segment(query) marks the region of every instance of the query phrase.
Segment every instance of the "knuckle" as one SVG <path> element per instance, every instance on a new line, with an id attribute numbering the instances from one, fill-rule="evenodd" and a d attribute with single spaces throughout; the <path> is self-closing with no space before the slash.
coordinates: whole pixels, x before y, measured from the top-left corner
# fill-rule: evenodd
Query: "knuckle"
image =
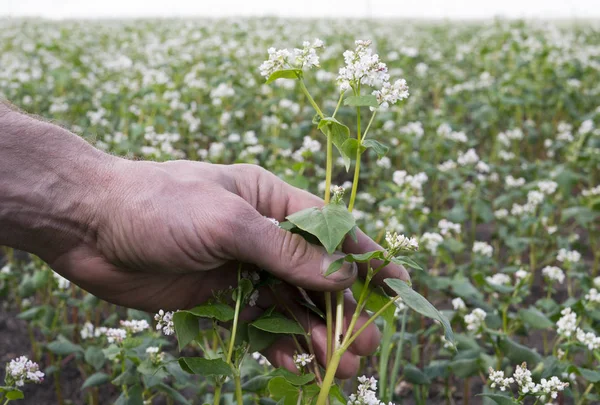
<path id="1" fill-rule="evenodd" d="M 309 245 L 300 235 L 281 230 L 280 232 L 284 232 L 280 249 L 280 257 L 292 268 L 298 267 L 310 259 L 310 249 Z"/>

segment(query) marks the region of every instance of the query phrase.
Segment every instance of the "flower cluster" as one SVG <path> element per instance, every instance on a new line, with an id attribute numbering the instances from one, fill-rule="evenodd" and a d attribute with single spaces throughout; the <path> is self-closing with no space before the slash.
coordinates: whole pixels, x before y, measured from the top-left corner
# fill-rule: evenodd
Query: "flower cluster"
<path id="1" fill-rule="evenodd" d="M 562 309 L 561 313 L 562 317 L 556 323 L 557 327 L 557 331 L 558 335 L 563 337 L 570 338 L 575 331 L 577 327 L 577 315 L 572 311 L 570 307 Z"/>
<path id="2" fill-rule="evenodd" d="M 409 94 L 408 90 L 408 86 L 405 79 L 399 79 L 392 84 L 389 82 L 384 82 L 380 90 L 374 90 L 372 94 L 375 95 L 380 108 L 385 109 L 401 100 L 408 98 Z M 370 108 L 374 109 L 373 107 Z"/>
<path id="3" fill-rule="evenodd" d="M 127 331 L 131 333 L 137 333 L 142 332 L 145 330 L 149 329 L 150 326 L 146 320 L 121 320 L 120 323 L 123 328 Z"/>
<path id="4" fill-rule="evenodd" d="M 554 266 L 547 266 L 542 269 L 542 274 L 546 279 L 551 281 L 555 281 L 559 283 L 563 283 L 565 276 L 563 270 L 558 267 Z"/>
<path id="5" fill-rule="evenodd" d="M 9 362 L 6 367 L 6 371 L 5 384 L 10 387 L 14 386 L 21 387 L 28 383 L 39 383 L 43 381 L 44 373 L 39 370 L 39 365 L 36 363 L 30 360 L 25 356 L 21 356 Z"/>
<path id="6" fill-rule="evenodd" d="M 151 346 L 146 349 L 146 354 L 148 354 L 150 360 L 153 364 L 157 365 L 163 362 L 164 360 L 165 354 L 164 352 L 160 352 L 160 348 L 155 346 Z"/>
<path id="7" fill-rule="evenodd" d="M 549 379 L 542 378 L 539 384 L 535 384 L 531 377 L 531 372 L 527 368 L 527 364 L 523 363 L 522 365 L 518 365 L 515 370 L 512 377 L 504 378 L 504 371 L 496 371 L 490 367 L 489 374 L 490 387 L 494 388 L 498 387 L 501 391 L 505 391 L 510 388 L 510 384 L 517 383 L 520 395 L 533 395 L 544 401 L 549 397 L 553 399 L 557 398 L 559 393 L 569 386 L 569 383 L 560 381 L 559 377 L 553 376 Z"/>
<path id="8" fill-rule="evenodd" d="M 470 313 L 464 316 L 464 320 L 466 324 L 467 330 L 473 332 L 478 336 L 480 335 L 480 332 L 484 325 L 485 319 L 487 317 L 487 313 L 481 308 L 476 308 Z"/>
<path id="9" fill-rule="evenodd" d="M 156 326 L 156 330 L 161 330 L 166 335 L 172 335 L 174 332 L 173 316 L 174 312 L 169 311 L 165 311 L 161 309 L 157 314 L 155 314 L 154 318 L 157 322 Z"/>
<path id="10" fill-rule="evenodd" d="M 377 380 L 373 377 L 368 378 L 364 375 L 358 378 L 359 386 L 358 386 L 356 394 L 351 394 L 348 400 L 347 405 L 386 405 L 382 402 L 376 397 L 377 384 Z M 393 405 L 391 402 L 387 405 Z"/>
<path id="11" fill-rule="evenodd" d="M 397 232 L 387 232 L 385 239 L 388 246 L 388 253 L 392 256 L 394 256 L 401 251 L 414 251 L 418 250 L 419 244 L 415 237 L 407 237 L 402 234 L 398 234 Z"/>
<path id="12" fill-rule="evenodd" d="M 341 91 L 345 91 L 351 88 L 364 84 L 371 86 L 378 86 L 389 80 L 389 77 L 387 65 L 379 60 L 379 54 L 373 54 L 371 47 L 372 41 L 358 40 L 354 42 L 356 46 L 355 50 L 346 50 L 343 55 L 346 65 L 339 69 L 337 81 Z"/>
<path id="13" fill-rule="evenodd" d="M 488 257 L 492 257 L 493 251 L 493 247 L 487 243 L 485 242 L 479 241 L 475 241 L 472 249 L 473 253 L 478 254 L 482 256 Z"/>
<path id="14" fill-rule="evenodd" d="M 324 47 L 323 41 L 316 39 L 312 44 L 308 41 L 303 42 L 302 49 L 296 48 L 292 51 L 285 49 L 277 49 L 272 47 L 268 49 L 269 58 L 260 65 L 260 71 L 261 75 L 267 77 L 277 71 L 287 69 L 299 69 L 310 68 L 319 66 L 319 58 L 316 51 Z"/>

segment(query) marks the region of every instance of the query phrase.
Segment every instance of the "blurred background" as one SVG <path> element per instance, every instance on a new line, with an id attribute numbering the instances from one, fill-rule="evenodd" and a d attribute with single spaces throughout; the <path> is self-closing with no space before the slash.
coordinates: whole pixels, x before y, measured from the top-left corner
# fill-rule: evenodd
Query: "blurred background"
<path id="1" fill-rule="evenodd" d="M 146 17 L 201 16 L 225 16 L 238 15 L 251 16 L 322 17 L 335 18 L 339 16 L 441 19 L 445 18 L 460 19 L 476 19 L 496 17 L 519 18 L 550 18 L 554 19 L 591 18 L 600 16 L 600 0 L 551 0 L 513 0 L 495 1 L 461 0 L 450 1 L 442 0 L 413 1 L 391 0 L 335 0 L 325 1 L 315 0 L 293 1 L 263 0 L 248 1 L 242 0 L 199 1 L 177 0 L 168 1 L 158 0 L 107 0 L 99 2 L 72 0 L 0 0 L 0 15 L 17 16 L 38 16 L 61 19 L 68 18 Z"/>

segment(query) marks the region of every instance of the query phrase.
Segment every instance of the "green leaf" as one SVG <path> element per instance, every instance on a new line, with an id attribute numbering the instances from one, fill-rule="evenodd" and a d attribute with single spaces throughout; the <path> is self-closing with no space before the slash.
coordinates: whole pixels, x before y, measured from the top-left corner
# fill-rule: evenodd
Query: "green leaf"
<path id="1" fill-rule="evenodd" d="M 181 404 L 187 405 L 191 405 L 191 402 L 186 399 L 180 392 L 166 384 L 162 383 L 160 383 L 153 387 L 165 393 L 177 402 Z"/>
<path id="2" fill-rule="evenodd" d="M 90 388 L 91 387 L 95 387 L 106 383 L 110 381 L 110 376 L 103 372 L 96 372 L 98 373 L 93 374 L 86 379 L 83 384 L 81 388 L 82 389 Z"/>
<path id="3" fill-rule="evenodd" d="M 18 389 L 13 389 L 9 391 L 8 391 L 5 393 L 6 399 L 11 400 L 17 400 L 24 399 L 24 395 L 23 392 Z"/>
<path id="4" fill-rule="evenodd" d="M 362 96 L 350 96 L 346 97 L 344 101 L 344 105 L 348 106 L 357 107 L 371 107 L 376 108 L 380 106 L 375 95 L 364 95 Z"/>
<path id="5" fill-rule="evenodd" d="M 276 80 L 281 78 L 290 79 L 297 79 L 301 77 L 302 75 L 302 70 L 300 69 L 284 69 L 286 70 L 281 70 L 273 72 L 268 78 L 265 84 L 269 84 Z"/>
<path id="6" fill-rule="evenodd" d="M 407 256 L 399 256 L 392 258 L 391 261 L 396 264 L 404 266 L 415 269 L 416 270 L 424 271 L 424 269 L 416 262 L 411 258 Z"/>
<path id="7" fill-rule="evenodd" d="M 102 351 L 106 358 L 110 360 L 114 360 L 120 353 L 121 351 L 119 347 L 114 344 L 110 344 L 106 349 L 102 349 Z"/>
<path id="8" fill-rule="evenodd" d="M 85 361 L 97 370 L 99 370 L 104 364 L 105 360 L 105 356 L 103 352 L 99 347 L 95 346 L 91 346 L 86 349 L 84 356 Z"/>
<path id="9" fill-rule="evenodd" d="M 355 225 L 355 219 L 347 209 L 343 203 L 329 203 L 321 209 L 315 208 L 310 208 L 294 213 L 286 218 L 299 228 L 317 237 L 329 254 L 333 254 L 337 247 L 344 239 L 347 234 Z"/>
<path id="10" fill-rule="evenodd" d="M 271 378 L 270 376 L 263 375 L 259 375 L 249 379 L 249 380 L 242 384 L 243 392 L 250 392 L 255 393 L 263 391 L 266 389 Z"/>
<path id="11" fill-rule="evenodd" d="M 361 156 L 366 149 L 366 147 L 360 144 L 357 139 L 353 138 L 347 138 L 342 145 L 343 155 L 350 157 L 355 157 L 356 159 L 357 154 L 357 150 L 360 145 L 360 152 Z M 350 164 L 350 160 L 344 160 L 347 172 L 349 170 Z"/>
<path id="12" fill-rule="evenodd" d="M 29 309 L 17 315 L 17 318 L 20 319 L 29 321 L 37 318 L 41 316 L 42 316 L 46 309 L 46 307 L 44 306 L 38 306 Z"/>
<path id="13" fill-rule="evenodd" d="M 577 370 L 581 376 L 591 383 L 596 383 L 600 381 L 600 373 L 599 371 L 583 368 L 577 368 Z"/>
<path id="14" fill-rule="evenodd" d="M 198 319 L 190 313 L 185 311 L 178 311 L 173 315 L 173 319 L 174 327 L 177 337 L 178 342 L 178 346 L 180 351 L 197 337 L 200 331 Z"/>
<path id="15" fill-rule="evenodd" d="M 520 364 L 525 361 L 532 370 L 538 363 L 542 361 L 541 355 L 533 350 L 508 338 L 504 338 L 498 341 L 499 347 L 506 356 L 512 363 L 516 364 Z"/>
<path id="16" fill-rule="evenodd" d="M 454 343 L 454 336 L 450 325 L 447 319 L 430 303 L 423 297 L 409 286 L 403 281 L 396 279 L 386 279 L 384 282 L 398 294 L 406 305 L 420 314 L 440 322 L 444 330 L 445 337 L 448 342 Z"/>
<path id="17" fill-rule="evenodd" d="M 449 366 L 453 373 L 455 375 L 460 378 L 466 378 L 472 376 L 477 375 L 480 369 L 480 365 L 479 356 L 474 358 L 466 358 L 452 361 Z"/>
<path id="18" fill-rule="evenodd" d="M 325 274 L 324 273 L 325 277 L 326 277 L 336 272 L 343 266 L 345 259 L 344 257 L 341 258 L 336 260 L 331 263 L 328 268 Z"/>
<path id="19" fill-rule="evenodd" d="M 52 353 L 63 356 L 78 352 L 83 352 L 82 347 L 73 343 L 64 337 L 59 335 L 56 341 L 51 342 L 47 344 L 47 347 Z"/>
<path id="20" fill-rule="evenodd" d="M 349 254 L 345 256 L 345 261 L 350 262 L 355 262 L 364 263 L 368 262 L 372 260 L 384 260 L 385 256 L 385 252 L 380 250 L 375 250 L 377 251 L 373 251 L 360 254 Z"/>
<path id="21" fill-rule="evenodd" d="M 334 144 L 343 158 L 346 170 L 349 170 L 351 160 L 351 156 L 347 155 L 343 147 L 344 142 L 349 138 L 350 132 L 349 128 L 332 117 L 325 117 L 318 122 L 318 127 L 325 136 L 331 136 L 332 143 Z"/>
<path id="22" fill-rule="evenodd" d="M 429 377 L 419 369 L 411 364 L 407 364 L 404 369 L 404 375 L 406 380 L 411 383 L 419 385 L 428 385 L 432 383 Z"/>
<path id="23" fill-rule="evenodd" d="M 288 382 L 284 377 L 279 376 L 271 379 L 268 385 L 268 389 L 271 397 L 276 400 L 284 400 L 283 405 L 297 405 L 300 388 L 297 387 Z"/>
<path id="24" fill-rule="evenodd" d="M 233 320 L 234 316 L 234 309 L 228 305 L 221 303 L 207 303 L 202 305 L 201 305 L 185 311 L 178 311 L 181 312 L 187 312 L 192 314 L 198 317 L 206 318 L 215 319 L 221 322 L 227 322 Z"/>
<path id="25" fill-rule="evenodd" d="M 554 327 L 554 323 L 543 313 L 534 307 L 531 307 L 527 309 L 523 309 L 519 310 L 519 315 L 525 324 L 535 329 L 548 329 Z"/>
<path id="26" fill-rule="evenodd" d="M 382 308 L 387 303 L 392 299 L 382 294 L 370 285 L 369 288 L 369 295 L 366 302 L 366 308 L 370 311 L 375 312 Z M 365 285 L 364 281 L 359 278 L 357 278 L 350 288 L 356 301 L 358 301 Z M 384 320 L 389 323 L 393 323 L 395 318 L 395 306 L 391 305 L 381 315 Z"/>
<path id="27" fill-rule="evenodd" d="M 191 374 L 206 376 L 232 376 L 232 369 L 227 363 L 220 359 L 208 359 L 193 357 L 185 357 L 178 360 L 180 365 L 183 370 Z"/>
<path id="28" fill-rule="evenodd" d="M 315 379 L 315 375 L 313 373 L 309 373 L 300 375 L 295 374 L 286 369 L 278 368 L 270 373 L 271 376 L 276 377 L 283 377 L 288 382 L 293 385 L 300 386 L 306 385 Z"/>
<path id="29" fill-rule="evenodd" d="M 367 139 L 362 141 L 362 145 L 366 148 L 371 148 L 374 150 L 378 157 L 380 159 L 386 155 L 389 150 L 389 147 L 375 140 L 371 139 Z"/>
<path id="30" fill-rule="evenodd" d="M 518 405 L 521 403 L 516 401 L 513 398 L 506 396 L 498 394 L 478 394 L 477 396 L 485 397 L 491 399 L 499 405 Z"/>
<path id="31" fill-rule="evenodd" d="M 279 334 L 299 334 L 303 335 L 305 333 L 301 326 L 295 321 L 285 317 L 280 314 L 275 313 L 266 317 L 262 317 L 251 323 L 250 326 L 267 332 Z"/>

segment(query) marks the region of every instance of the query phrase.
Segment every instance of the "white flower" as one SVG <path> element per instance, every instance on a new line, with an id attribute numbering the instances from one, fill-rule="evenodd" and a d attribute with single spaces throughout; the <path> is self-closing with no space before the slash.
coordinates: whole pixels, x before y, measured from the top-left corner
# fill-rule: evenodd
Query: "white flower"
<path id="1" fill-rule="evenodd" d="M 575 263 L 579 262 L 581 258 L 581 254 L 578 252 L 574 250 L 569 251 L 565 250 L 567 249 L 561 248 L 558 253 L 557 258 L 558 261 L 563 262 Z"/>
<path id="2" fill-rule="evenodd" d="M 455 162 L 451 160 L 448 160 L 437 166 L 437 167 L 439 171 L 444 172 L 448 172 L 456 168 L 457 166 Z"/>
<path id="3" fill-rule="evenodd" d="M 467 326 L 467 330 L 478 333 L 484 324 L 485 319 L 487 315 L 485 311 L 480 308 L 475 308 L 471 313 L 464 316 L 464 320 Z"/>
<path id="4" fill-rule="evenodd" d="M 174 325 L 172 320 L 174 312 L 167 311 L 167 313 L 161 309 L 156 315 L 155 313 L 154 319 L 157 321 L 156 330 L 162 330 L 165 335 L 172 335 L 174 332 Z"/>
<path id="5" fill-rule="evenodd" d="M 452 299 L 452 305 L 454 309 L 454 310 L 459 311 L 466 309 L 466 305 L 463 299 L 459 297 L 455 297 L 457 298 Z"/>
<path id="6" fill-rule="evenodd" d="M 25 356 L 21 356 L 9 362 L 6 367 L 6 379 L 5 377 L 6 384 L 10 387 L 14 386 L 21 387 L 28 383 L 39 383 L 43 381 L 44 373 L 39 370 L 39 365 L 36 363 L 30 360 Z"/>
<path id="7" fill-rule="evenodd" d="M 373 377 L 367 378 L 366 376 L 362 376 L 358 378 L 359 385 L 356 394 L 351 394 L 347 403 L 347 405 L 386 405 L 385 403 L 379 401 L 379 400 L 376 396 L 377 384 L 377 380 Z M 394 405 L 391 403 L 387 404 L 390 405 Z"/>
<path id="8" fill-rule="evenodd" d="M 510 377 L 506 378 L 504 376 L 504 371 L 496 371 L 490 367 L 489 370 L 489 380 L 491 381 L 490 388 L 498 388 L 502 391 L 504 391 L 508 388 L 510 388 L 510 384 L 514 383 L 514 378 Z"/>
<path id="9" fill-rule="evenodd" d="M 301 368 L 306 366 L 312 362 L 314 358 L 314 355 L 305 353 L 302 354 L 296 354 L 293 356 L 293 360 L 298 369 L 302 369 Z"/>
<path id="10" fill-rule="evenodd" d="M 4 266 L 0 269 L 0 274 L 10 274 L 11 272 L 11 266 L 8 264 Z"/>
<path id="11" fill-rule="evenodd" d="M 515 272 L 515 278 L 519 281 L 524 279 L 528 277 L 530 273 L 522 268 L 519 269 L 519 270 Z"/>
<path id="12" fill-rule="evenodd" d="M 585 332 L 580 328 L 576 328 L 576 339 L 590 350 L 595 350 L 600 348 L 600 337 L 598 337 L 592 332 Z"/>
<path id="13" fill-rule="evenodd" d="M 464 166 L 477 163 L 479 161 L 479 157 L 475 150 L 472 148 L 465 153 L 461 152 L 460 151 L 458 156 L 457 161 L 459 165 Z"/>
<path id="14" fill-rule="evenodd" d="M 371 41 L 356 40 L 355 43 L 356 47 L 354 51 L 346 50 L 343 54 L 345 61 L 345 66 L 339 69 L 337 81 L 341 91 L 345 91 L 360 84 L 365 84 L 371 86 L 378 86 L 389 80 L 388 68 L 385 63 L 381 62 L 378 54 L 373 54 L 371 47 Z"/>
<path id="15" fill-rule="evenodd" d="M 597 288 L 591 288 L 585 296 L 585 299 L 589 302 L 596 303 L 600 303 L 600 294 Z"/>
<path id="16" fill-rule="evenodd" d="M 81 330 L 80 331 L 80 335 L 83 340 L 85 340 L 94 337 L 94 328 L 93 324 L 89 322 L 85 322 Z"/>
<path id="17" fill-rule="evenodd" d="M 560 381 L 557 377 L 553 376 L 549 380 L 541 379 L 540 384 L 536 387 L 538 388 L 538 392 L 542 393 L 549 394 L 552 399 L 556 399 L 559 391 L 563 391 L 567 387 L 569 386 L 569 383 L 564 383 Z"/>
<path id="18" fill-rule="evenodd" d="M 443 241 L 443 237 L 439 233 L 431 232 L 426 232 L 421 236 L 420 241 L 425 247 L 425 249 L 432 253 L 436 252 L 438 247 Z"/>
<path id="19" fill-rule="evenodd" d="M 600 195 L 600 185 L 597 186 L 589 189 L 583 190 L 582 190 L 581 194 L 585 197 L 589 197 L 593 196 Z"/>
<path id="20" fill-rule="evenodd" d="M 556 190 L 559 184 L 554 181 L 550 180 L 545 180 L 547 181 L 540 181 L 537 183 L 538 187 L 544 194 L 549 195 L 553 194 Z"/>
<path id="21" fill-rule="evenodd" d="M 494 211 L 494 216 L 498 219 L 503 219 L 507 217 L 508 215 L 509 214 L 507 209 L 501 208 L 503 209 L 501 209 Z"/>
<path id="22" fill-rule="evenodd" d="M 557 281 L 559 283 L 563 283 L 565 276 L 564 272 L 559 267 L 553 266 L 547 266 L 542 269 L 542 274 L 548 279 L 553 281 Z"/>
<path id="23" fill-rule="evenodd" d="M 506 187 L 509 188 L 516 188 L 520 187 L 524 185 L 526 181 L 524 178 L 516 178 L 516 180 L 513 176 L 509 175 L 508 175 L 505 180 Z"/>
<path id="24" fill-rule="evenodd" d="M 61 290 L 65 290 L 69 288 L 70 286 L 70 281 L 59 274 L 55 272 L 53 272 L 53 276 L 55 280 L 56 280 L 58 284 L 58 288 Z"/>
<path id="25" fill-rule="evenodd" d="M 454 232 L 458 234 L 461 232 L 461 225 L 456 223 L 454 223 L 445 219 L 443 219 L 438 222 L 438 226 L 440 229 L 440 233 L 444 236 L 451 232 Z"/>
<path id="26" fill-rule="evenodd" d="M 125 329 L 117 328 L 108 328 L 105 333 L 106 336 L 109 343 L 119 343 L 123 341 L 126 337 L 127 333 Z"/>
<path id="27" fill-rule="evenodd" d="M 507 274 L 501 273 L 497 273 L 492 276 L 490 277 L 491 276 L 486 277 L 486 281 L 488 284 L 501 285 L 507 285 L 511 284 L 511 278 Z"/>
<path id="28" fill-rule="evenodd" d="M 147 329 L 149 329 L 150 326 L 146 320 L 121 320 L 120 323 L 123 328 L 128 331 L 132 333 L 138 333 L 143 331 Z"/>
<path id="29" fill-rule="evenodd" d="M 492 257 L 493 251 L 493 247 L 487 243 L 485 242 L 479 241 L 475 241 L 472 249 L 473 253 L 479 254 L 483 256 L 490 257 Z"/>
<path id="30" fill-rule="evenodd" d="M 308 41 L 303 41 L 303 48 L 295 48 L 292 53 L 286 49 L 282 49 L 278 50 L 272 47 L 268 49 L 269 58 L 260 65 L 260 71 L 261 75 L 267 77 L 276 71 L 292 68 L 295 69 L 299 69 L 310 68 L 319 66 L 319 58 L 315 50 L 325 47 L 323 41 L 316 39 L 312 44 Z"/>
<path id="31" fill-rule="evenodd" d="M 151 362 L 156 365 L 160 364 L 164 359 L 165 355 L 165 353 L 161 352 L 160 351 L 159 347 L 153 346 L 149 346 L 146 350 Z"/>
<path id="32" fill-rule="evenodd" d="M 402 234 L 398 234 L 397 232 L 392 232 L 387 231 L 385 239 L 387 244 L 391 255 L 394 255 L 399 252 L 403 250 L 408 251 L 414 251 L 418 250 L 419 246 L 418 241 L 413 237 L 408 238 Z"/>
<path id="33" fill-rule="evenodd" d="M 577 328 L 577 315 L 573 312 L 572 312 L 571 308 L 567 307 L 561 311 L 562 317 L 556 322 L 557 328 L 557 332 L 560 336 L 569 338 Z"/>
<path id="34" fill-rule="evenodd" d="M 391 84 L 388 81 L 384 82 L 380 90 L 374 90 L 372 94 L 375 95 L 380 108 L 385 109 L 401 100 L 408 98 L 409 94 L 407 85 L 405 79 L 400 79 Z"/>
<path id="35" fill-rule="evenodd" d="M 532 379 L 531 375 L 531 371 L 527 369 L 526 362 L 521 365 L 517 365 L 515 372 L 513 373 L 513 377 L 515 381 L 519 386 L 519 390 L 522 394 L 533 393 L 537 392 L 536 385 Z"/>

